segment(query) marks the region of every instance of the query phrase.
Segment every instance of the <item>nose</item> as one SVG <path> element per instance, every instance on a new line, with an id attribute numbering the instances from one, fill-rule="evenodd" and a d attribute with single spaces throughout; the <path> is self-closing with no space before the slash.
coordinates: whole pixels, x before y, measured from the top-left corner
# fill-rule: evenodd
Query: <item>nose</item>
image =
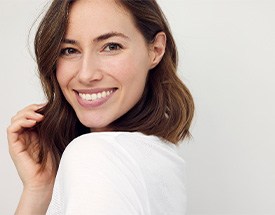
<path id="1" fill-rule="evenodd" d="M 79 67 L 77 75 L 78 81 L 85 85 L 89 84 L 92 82 L 101 80 L 103 78 L 103 74 L 101 69 L 100 68 L 99 58 L 98 60 L 97 57 L 92 55 L 92 54 L 87 53 L 85 54 L 84 54 L 79 62 Z"/>

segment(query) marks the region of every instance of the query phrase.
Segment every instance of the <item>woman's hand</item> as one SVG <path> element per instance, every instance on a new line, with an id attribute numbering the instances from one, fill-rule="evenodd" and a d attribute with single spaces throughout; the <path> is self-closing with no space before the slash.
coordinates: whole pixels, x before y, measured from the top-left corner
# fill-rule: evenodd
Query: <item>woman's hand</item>
<path id="1" fill-rule="evenodd" d="M 7 130 L 8 141 L 9 145 L 9 152 L 24 186 L 24 190 L 17 210 L 21 214 L 31 214 L 35 211 L 38 212 L 34 207 L 41 207 L 41 213 L 44 213 L 48 206 L 51 197 L 53 186 L 54 180 L 52 176 L 52 165 L 50 155 L 48 158 L 45 170 L 42 172 L 38 172 L 41 166 L 38 162 L 39 146 L 39 141 L 36 131 L 29 129 L 34 127 L 38 122 L 42 121 L 44 116 L 36 112 L 45 105 L 38 105 L 34 104 L 27 107 L 20 111 L 12 118 L 11 123 Z M 41 204 L 37 204 L 39 200 L 36 198 L 40 198 Z M 24 208 L 28 207 L 28 213 Z"/>

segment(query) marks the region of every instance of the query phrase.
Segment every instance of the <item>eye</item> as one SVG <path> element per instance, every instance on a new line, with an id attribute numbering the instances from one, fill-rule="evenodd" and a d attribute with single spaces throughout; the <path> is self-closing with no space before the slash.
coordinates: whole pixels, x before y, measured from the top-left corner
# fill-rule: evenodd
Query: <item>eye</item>
<path id="1" fill-rule="evenodd" d="M 60 54 L 62 56 L 70 56 L 70 55 L 78 53 L 78 51 L 76 49 L 72 48 L 63 48 L 65 49 L 61 49 Z"/>
<path id="2" fill-rule="evenodd" d="M 122 46 L 120 44 L 116 43 L 108 43 L 104 48 L 103 52 L 104 51 L 108 52 L 115 51 L 122 49 Z"/>

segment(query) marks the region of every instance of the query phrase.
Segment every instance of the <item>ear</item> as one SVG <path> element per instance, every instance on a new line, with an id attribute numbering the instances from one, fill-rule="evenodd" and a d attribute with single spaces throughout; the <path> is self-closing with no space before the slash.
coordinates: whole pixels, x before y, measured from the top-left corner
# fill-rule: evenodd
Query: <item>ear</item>
<path id="1" fill-rule="evenodd" d="M 166 44 L 166 34 L 163 32 L 159 32 L 155 37 L 153 41 L 149 46 L 150 46 L 150 69 L 151 69 L 158 65 L 158 64 L 161 60 L 165 52 Z"/>

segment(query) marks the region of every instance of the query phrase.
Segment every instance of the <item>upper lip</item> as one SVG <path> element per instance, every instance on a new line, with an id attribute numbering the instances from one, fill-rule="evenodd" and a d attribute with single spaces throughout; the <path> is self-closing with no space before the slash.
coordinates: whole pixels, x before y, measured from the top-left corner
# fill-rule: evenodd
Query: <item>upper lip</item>
<path id="1" fill-rule="evenodd" d="M 104 91 L 108 92 L 107 91 L 115 90 L 118 88 L 113 87 L 115 88 L 101 88 L 85 89 L 74 89 L 75 92 L 85 94 L 89 94 L 100 93 Z"/>

